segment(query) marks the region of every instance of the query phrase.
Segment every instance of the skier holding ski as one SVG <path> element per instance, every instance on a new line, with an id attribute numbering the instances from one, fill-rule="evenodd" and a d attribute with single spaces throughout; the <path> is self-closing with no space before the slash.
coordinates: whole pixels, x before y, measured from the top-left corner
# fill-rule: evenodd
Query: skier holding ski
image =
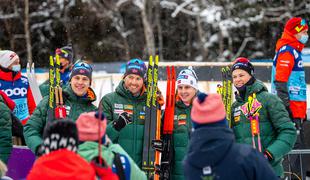
<path id="1" fill-rule="evenodd" d="M 1 83 L 0 89 L 6 93 L 8 97 L 14 101 L 16 105 L 13 114 L 25 125 L 30 116 L 33 112 L 36 106 L 35 103 L 27 77 L 21 75 L 21 69 L 20 60 L 18 56 L 15 52 L 8 50 L 2 50 L 0 53 L 0 85 Z"/>
<path id="2" fill-rule="evenodd" d="M 92 69 L 90 65 L 83 62 L 79 62 L 73 66 L 72 72 L 70 73 L 69 84 L 64 88 L 63 93 L 63 97 L 64 105 L 66 112 L 66 116 L 74 121 L 78 118 L 80 114 L 86 112 L 93 111 L 97 109 L 92 103 L 96 100 L 96 96 L 94 92 L 90 87 L 92 78 Z M 41 154 L 40 153 L 38 148 L 42 141 L 42 133 L 44 128 L 49 120 L 48 114 L 49 106 L 49 96 L 45 96 L 36 109 L 24 128 L 24 134 L 27 146 L 37 155 Z"/>
<path id="3" fill-rule="evenodd" d="M 232 126 L 237 142 L 251 145 L 259 151 L 266 157 L 273 168 L 277 176 L 283 177 L 283 169 L 282 162 L 283 158 L 292 148 L 296 140 L 296 130 L 293 123 L 291 121 L 283 103 L 277 96 L 267 92 L 268 91 L 261 81 L 257 80 L 254 76 L 254 67 L 247 58 L 239 57 L 234 62 L 232 69 L 232 73 L 233 83 L 237 90 L 235 95 L 236 99 L 232 106 L 232 118 L 231 116 Z"/>
<path id="4" fill-rule="evenodd" d="M 67 84 L 69 80 L 69 76 L 72 68 L 73 58 L 73 52 L 72 45 L 70 44 L 61 48 L 57 48 L 54 53 L 60 56 L 60 72 L 62 86 Z M 47 80 L 39 86 L 42 96 L 43 97 L 49 94 L 49 80 Z"/>
<path id="5" fill-rule="evenodd" d="M 234 135 L 231 129 L 229 129 L 224 105 L 221 96 L 218 94 L 211 94 L 199 93 L 195 99 L 194 98 L 191 114 L 193 130 L 189 144 L 189 150 L 183 162 L 183 166 L 185 171 L 185 175 L 186 179 L 201 179 L 224 180 L 228 179 L 249 180 L 275 180 L 279 179 L 276 175 L 267 161 L 259 152 L 251 148 L 250 146 L 236 143 Z"/>
<path id="6" fill-rule="evenodd" d="M 146 67 L 143 61 L 139 59 L 133 59 L 128 61 L 126 67 L 126 71 L 123 77 L 123 79 L 119 84 L 115 91 L 104 96 L 101 101 L 103 109 L 103 111 L 106 116 L 108 124 L 107 129 L 107 134 L 113 143 L 119 144 L 130 156 L 141 169 L 142 165 L 142 155 L 144 130 L 145 116 L 146 94 L 145 86 L 146 74 Z"/>
<path id="7" fill-rule="evenodd" d="M 105 131 L 106 131 L 107 121 L 103 112 L 101 115 L 101 121 L 99 118 L 99 112 L 90 112 L 88 113 L 84 113 L 80 115 L 76 122 L 78 130 L 80 143 L 78 153 L 88 161 L 91 161 L 94 157 L 98 156 L 98 139 L 100 136 L 102 145 L 101 148 L 101 156 L 112 169 L 114 173 L 118 174 L 121 180 L 122 174 L 125 179 L 140 180 L 147 179 L 145 173 L 142 171 L 140 169 L 132 159 L 123 149 L 119 144 L 113 144 L 106 134 Z M 121 161 L 120 166 L 118 165 L 117 158 Z M 99 125 L 101 129 L 99 134 L 98 127 Z M 119 166 L 122 169 L 118 169 Z"/>
<path id="8" fill-rule="evenodd" d="M 190 132 L 192 128 L 191 121 L 191 116 L 192 102 L 196 95 L 198 91 L 198 79 L 194 70 L 190 67 L 185 69 L 181 70 L 177 77 L 177 82 L 176 80 L 177 88 L 177 96 L 175 104 L 174 119 L 173 141 L 174 155 L 174 161 L 172 167 L 172 179 L 184 179 L 182 163 L 183 159 L 186 154 L 189 141 L 190 137 Z"/>

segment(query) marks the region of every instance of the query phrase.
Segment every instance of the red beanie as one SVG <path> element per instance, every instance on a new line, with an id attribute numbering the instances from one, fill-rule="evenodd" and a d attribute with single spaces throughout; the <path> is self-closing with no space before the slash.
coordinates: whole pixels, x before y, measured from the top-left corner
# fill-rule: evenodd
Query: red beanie
<path id="1" fill-rule="evenodd" d="M 100 137 L 102 138 L 106 131 L 107 121 L 106 119 L 102 120 L 99 120 L 99 119 L 95 117 L 95 112 L 90 112 L 88 113 L 82 113 L 77 120 L 76 123 L 78 130 L 79 140 L 82 141 L 97 141 L 98 139 L 98 122 L 100 122 L 99 127 L 100 125 Z"/>
<path id="2" fill-rule="evenodd" d="M 200 93 L 202 94 L 200 95 L 194 99 L 191 112 L 191 118 L 193 122 L 200 124 L 214 123 L 216 122 L 223 121 L 226 115 L 224 104 L 223 104 L 221 96 L 218 94 L 211 94 L 205 95 L 203 98 L 204 93 Z"/>
<path id="3" fill-rule="evenodd" d="M 308 26 L 306 21 L 300 17 L 294 17 L 290 19 L 289 19 L 286 24 L 284 30 L 287 32 L 292 33 L 290 34 L 294 35 L 308 29 Z"/>

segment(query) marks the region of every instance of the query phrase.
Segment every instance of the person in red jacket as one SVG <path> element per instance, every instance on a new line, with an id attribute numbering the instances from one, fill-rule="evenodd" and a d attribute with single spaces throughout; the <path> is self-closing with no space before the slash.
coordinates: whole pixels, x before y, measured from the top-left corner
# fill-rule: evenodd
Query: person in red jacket
<path id="1" fill-rule="evenodd" d="M 77 128 L 75 123 L 71 120 L 57 120 L 50 122 L 44 131 L 43 136 L 43 142 L 40 149 L 42 156 L 39 157 L 35 162 L 27 177 L 27 180 L 42 180 L 40 179 L 49 180 L 55 179 L 68 180 L 95 180 L 98 176 L 100 180 L 101 179 L 107 179 L 118 180 L 117 175 L 113 173 L 111 168 L 107 167 L 102 167 L 95 162 L 89 163 L 85 160 L 79 155 L 77 153 L 79 141 Z"/>
<path id="2" fill-rule="evenodd" d="M 34 110 L 36 106 L 29 84 L 28 79 L 24 76 L 21 75 L 21 71 L 20 60 L 18 56 L 15 52 L 8 50 L 1 50 L 0 53 L 0 90 L 4 91 L 7 96 L 15 102 L 16 106 L 13 112 L 16 117 L 23 123 L 21 124 L 25 124 Z"/>
<path id="3" fill-rule="evenodd" d="M 297 130 L 298 138 L 294 148 L 298 149 L 303 148 L 304 143 L 303 136 L 303 131 L 302 124 L 306 118 L 307 104 L 307 100 L 306 93 L 307 89 L 306 84 L 305 75 L 301 53 L 304 47 L 308 40 L 308 26 L 306 20 L 299 17 L 292 17 L 286 22 L 283 33 L 281 37 L 277 42 L 276 47 L 276 52 L 273 63 L 271 81 L 271 89 L 272 93 L 277 94 L 284 103 L 289 113 L 290 117 L 295 124 Z M 299 171 L 299 167 L 295 169 L 293 166 L 293 171 Z M 295 163 L 298 165 L 299 161 Z"/>

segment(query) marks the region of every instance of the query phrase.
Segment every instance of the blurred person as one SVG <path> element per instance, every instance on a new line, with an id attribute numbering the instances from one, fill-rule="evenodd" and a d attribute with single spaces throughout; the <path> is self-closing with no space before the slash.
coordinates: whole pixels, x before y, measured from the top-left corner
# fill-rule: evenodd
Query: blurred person
<path id="1" fill-rule="evenodd" d="M 208 179 L 217 180 L 236 179 L 241 180 L 245 179 L 252 180 L 274 180 L 278 179 L 271 167 L 262 154 L 247 145 L 236 143 L 233 132 L 228 126 L 226 118 L 225 108 L 220 95 L 218 94 L 211 94 L 199 93 L 196 99 L 194 99 L 191 112 L 191 117 L 193 129 L 189 145 L 189 150 L 183 162 L 184 172 L 186 179 Z"/>
<path id="2" fill-rule="evenodd" d="M 120 179 L 122 179 L 121 176 L 124 176 L 123 179 L 142 180 L 147 179 L 145 173 L 142 171 L 140 169 L 132 159 L 123 149 L 119 144 L 113 144 L 106 134 L 107 121 L 103 112 L 101 115 L 101 119 L 99 119 L 99 115 L 98 110 L 95 114 L 95 112 L 84 113 L 80 115 L 76 122 L 78 130 L 80 143 L 78 153 L 84 158 L 88 161 L 91 161 L 94 157 L 98 156 L 98 146 L 99 136 L 102 144 L 101 149 L 101 156 L 112 169 L 114 173 L 118 174 Z M 120 165 L 121 169 L 117 169 L 118 166 L 117 157 L 121 163 Z M 100 125 L 100 135 L 98 130 L 99 128 Z"/>
<path id="3" fill-rule="evenodd" d="M 243 57 L 240 57 L 235 60 L 231 69 L 232 75 L 233 83 L 237 90 L 235 94 L 236 100 L 232 105 L 231 111 L 232 113 L 232 128 L 238 143 L 248 144 L 261 151 L 272 166 L 277 176 L 283 177 L 283 167 L 282 165 L 283 157 L 291 151 L 296 139 L 296 129 L 291 121 L 283 103 L 279 97 L 273 94 L 269 93 L 267 89 L 262 82 L 256 79 L 254 75 L 254 67 L 248 59 Z M 258 118 L 256 122 L 256 117 Z"/>
<path id="4" fill-rule="evenodd" d="M 81 113 L 93 111 L 98 108 L 92 104 L 96 99 L 96 96 L 94 92 L 90 87 L 92 78 L 92 69 L 90 65 L 84 62 L 80 62 L 75 64 L 71 72 L 68 85 L 63 88 L 63 96 L 64 106 L 66 110 L 66 116 L 74 121 L 78 118 Z M 38 150 L 39 145 L 42 143 L 42 133 L 48 119 L 49 100 L 49 96 L 45 96 L 41 102 L 38 105 L 32 116 L 24 127 L 24 134 L 27 146 L 37 155 L 39 155 Z"/>
<path id="5" fill-rule="evenodd" d="M 69 76 L 72 69 L 72 65 L 74 60 L 73 57 L 74 54 L 73 53 L 72 45 L 70 44 L 61 48 L 57 48 L 55 51 L 55 54 L 59 55 L 60 65 L 60 75 L 61 83 L 62 85 L 66 85 L 69 82 L 70 76 Z M 49 94 L 49 80 L 47 80 L 39 86 L 42 96 L 43 97 Z"/>
<path id="6" fill-rule="evenodd" d="M 85 180 L 95 180 L 98 173 L 94 165 L 89 163 L 77 154 L 79 140 L 78 135 L 77 128 L 74 122 L 68 119 L 69 120 L 57 120 L 50 122 L 46 127 L 43 134 L 43 140 L 42 144 L 40 148 L 42 152 L 42 156 L 37 159 L 34 164 L 27 177 L 27 180 L 45 179 L 46 180 L 53 179 L 72 180 L 76 179 Z M 105 167 L 105 179 L 118 179 L 115 174 L 113 174 L 111 168 Z M 104 178 L 101 174 L 100 179 Z"/>
<path id="7" fill-rule="evenodd" d="M 36 106 L 31 90 L 27 77 L 21 75 L 21 68 L 19 56 L 15 52 L 8 50 L 1 50 L 0 53 L 0 90 L 6 93 L 7 96 L 14 101 L 16 105 L 14 109 L 13 114 L 20 120 L 23 125 L 25 125 L 30 116 L 33 112 Z"/>

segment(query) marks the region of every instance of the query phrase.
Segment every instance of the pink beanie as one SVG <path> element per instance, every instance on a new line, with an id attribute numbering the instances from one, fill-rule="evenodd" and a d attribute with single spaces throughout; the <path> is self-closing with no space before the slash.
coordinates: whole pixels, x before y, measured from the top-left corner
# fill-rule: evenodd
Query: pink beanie
<path id="1" fill-rule="evenodd" d="M 106 131 L 107 122 L 106 118 L 103 120 L 99 120 L 99 119 L 95 117 L 95 112 L 89 112 L 87 113 L 82 113 L 77 120 L 76 123 L 78 130 L 79 140 L 82 141 L 97 141 L 98 139 L 98 121 L 100 124 L 100 137 L 102 138 Z"/>
<path id="2" fill-rule="evenodd" d="M 194 99 L 191 112 L 191 118 L 194 123 L 201 124 L 213 123 L 218 122 L 223 120 L 226 116 L 225 108 L 220 95 L 218 94 L 209 94 L 199 93 L 197 97 Z"/>

